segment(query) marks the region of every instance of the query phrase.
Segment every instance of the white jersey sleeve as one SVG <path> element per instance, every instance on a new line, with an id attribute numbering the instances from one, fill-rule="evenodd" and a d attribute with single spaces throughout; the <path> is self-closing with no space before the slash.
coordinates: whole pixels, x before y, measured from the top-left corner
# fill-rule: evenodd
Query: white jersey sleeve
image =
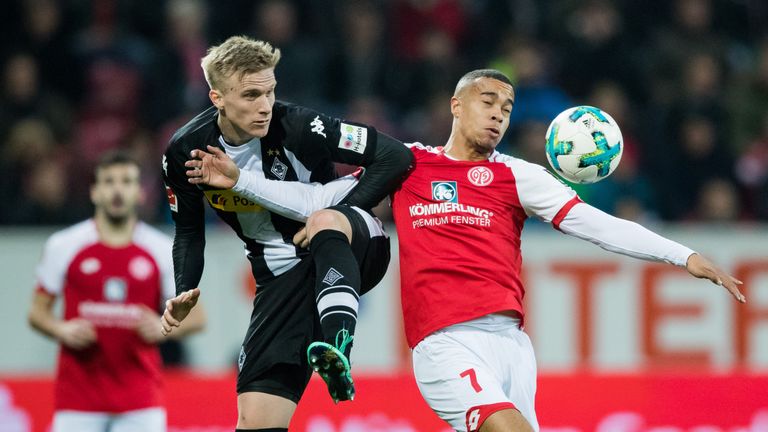
<path id="1" fill-rule="evenodd" d="M 578 196 L 574 190 L 558 180 L 542 166 L 511 157 L 500 155 L 505 163 L 511 168 L 515 178 L 519 200 L 528 217 L 534 216 L 548 223 L 553 223 L 560 212 L 573 200 L 578 200 Z"/>
<path id="2" fill-rule="evenodd" d="M 293 220 L 304 222 L 313 212 L 339 203 L 351 192 L 358 183 L 358 179 L 353 175 L 347 175 L 326 184 L 316 183 L 304 183 L 296 181 L 283 181 L 271 180 L 264 177 L 263 173 L 241 169 L 239 178 L 232 190 L 237 193 L 255 202 L 268 210 Z"/>
<path id="3" fill-rule="evenodd" d="M 98 235 L 93 221 L 89 219 L 55 233 L 46 241 L 41 259 L 36 269 L 36 276 L 38 285 L 49 294 L 57 296 L 61 295 L 68 270 L 72 261 L 82 248 L 98 241 Z"/>
<path id="4" fill-rule="evenodd" d="M 570 210 L 560 224 L 559 227 L 562 232 L 593 243 L 606 250 L 644 260 L 665 262 L 684 267 L 694 251 L 680 244 L 665 238 L 651 231 L 636 223 L 612 216 L 584 203 L 579 203 Z"/>

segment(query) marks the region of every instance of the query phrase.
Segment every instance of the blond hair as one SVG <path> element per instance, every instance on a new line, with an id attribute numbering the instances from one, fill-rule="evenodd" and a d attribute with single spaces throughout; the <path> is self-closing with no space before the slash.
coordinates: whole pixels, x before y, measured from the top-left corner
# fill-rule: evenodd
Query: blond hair
<path id="1" fill-rule="evenodd" d="M 267 42 L 256 40 L 243 36 L 232 36 L 219 45 L 209 48 L 206 56 L 202 58 L 201 64 L 207 83 L 211 89 L 221 90 L 220 86 L 222 82 L 234 73 L 238 73 L 241 79 L 245 74 L 257 72 L 275 67 L 281 56 L 280 50 Z"/>

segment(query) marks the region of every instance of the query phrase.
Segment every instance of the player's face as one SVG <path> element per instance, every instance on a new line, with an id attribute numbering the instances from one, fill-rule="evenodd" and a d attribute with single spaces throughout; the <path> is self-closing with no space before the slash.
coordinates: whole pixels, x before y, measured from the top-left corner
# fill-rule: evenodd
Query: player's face
<path id="1" fill-rule="evenodd" d="M 116 164 L 100 168 L 96 173 L 96 180 L 91 189 L 91 198 L 96 208 L 97 213 L 101 212 L 112 221 L 121 221 L 136 214 L 138 204 L 141 197 L 141 190 L 139 180 L 139 168 L 132 164 Z"/>
<path id="2" fill-rule="evenodd" d="M 469 86 L 454 100 L 452 108 L 457 120 L 457 125 L 460 133 L 470 145 L 479 147 L 485 151 L 492 151 L 498 144 L 509 126 L 509 120 L 514 102 L 514 91 L 511 85 L 492 78 L 480 78 L 474 84 Z"/>
<path id="3" fill-rule="evenodd" d="M 234 73 L 224 81 L 222 90 L 212 90 L 218 93 L 214 99 L 214 102 L 233 129 L 237 139 L 244 142 L 255 137 L 263 137 L 267 134 L 272 116 L 272 110 L 275 100 L 275 88 L 277 83 L 274 73 L 274 67 L 260 71 L 246 74 L 241 77 L 239 73 Z"/>

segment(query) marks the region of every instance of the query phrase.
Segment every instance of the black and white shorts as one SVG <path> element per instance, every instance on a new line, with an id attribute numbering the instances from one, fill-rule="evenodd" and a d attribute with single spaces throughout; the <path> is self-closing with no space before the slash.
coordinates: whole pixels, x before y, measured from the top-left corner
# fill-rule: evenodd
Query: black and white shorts
<path id="1" fill-rule="evenodd" d="M 306 356 L 306 349 L 311 342 L 323 339 L 314 295 L 315 267 L 311 256 L 307 256 L 290 270 L 265 283 L 260 283 L 255 298 L 249 327 L 238 358 L 239 373 L 237 383 L 237 393 L 260 392 L 277 395 L 298 402 L 305 389 L 311 375 Z M 353 234 L 351 248 L 361 270 L 361 294 L 366 293 L 380 282 L 386 272 L 390 259 L 390 248 L 389 239 L 378 219 L 358 208 L 340 205 L 329 208 L 343 213 L 350 222 Z"/>

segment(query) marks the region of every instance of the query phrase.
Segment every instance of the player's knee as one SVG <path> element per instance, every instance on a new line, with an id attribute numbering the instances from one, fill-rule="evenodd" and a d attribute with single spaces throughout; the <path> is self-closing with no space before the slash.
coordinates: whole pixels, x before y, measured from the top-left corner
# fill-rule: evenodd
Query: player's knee
<path id="1" fill-rule="evenodd" d="M 308 236 L 310 240 L 317 233 L 324 230 L 332 230 L 339 231 L 346 234 L 348 238 L 351 238 L 351 227 L 345 216 L 340 212 L 333 210 L 325 209 L 314 212 L 308 219 L 306 224 Z"/>
<path id="2" fill-rule="evenodd" d="M 344 217 L 342 214 L 334 210 L 324 209 L 323 210 L 319 210 L 311 214 L 307 221 L 307 225 L 308 229 L 312 229 L 313 231 L 317 231 L 325 229 L 334 229 L 339 230 L 340 226 L 340 219 Z"/>

